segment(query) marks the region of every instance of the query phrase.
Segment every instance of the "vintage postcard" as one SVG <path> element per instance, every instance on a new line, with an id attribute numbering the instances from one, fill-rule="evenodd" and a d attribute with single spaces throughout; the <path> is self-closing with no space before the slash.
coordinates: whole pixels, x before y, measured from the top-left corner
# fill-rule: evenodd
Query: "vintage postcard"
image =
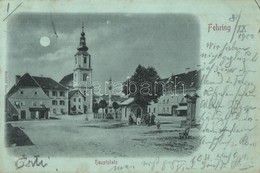
<path id="1" fill-rule="evenodd" d="M 1 58 L 0 74 L 1 78 L 0 124 L 0 142 L 1 152 L 0 172 L 45 173 L 55 173 L 150 172 L 164 173 L 169 172 L 250 172 L 255 173 L 260 171 L 259 124 L 259 94 L 260 12 L 260 0 L 236 1 L 213 0 L 187 1 L 168 0 L 156 1 L 141 0 L 83 1 L 24 1 L 20 0 L 12 1 L 5 0 L 0 2 L 1 12 L 0 52 Z"/>

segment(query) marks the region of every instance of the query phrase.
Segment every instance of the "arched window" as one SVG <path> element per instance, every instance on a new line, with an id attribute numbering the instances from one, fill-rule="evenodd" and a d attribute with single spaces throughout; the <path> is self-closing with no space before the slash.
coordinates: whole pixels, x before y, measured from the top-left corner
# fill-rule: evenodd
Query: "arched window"
<path id="1" fill-rule="evenodd" d="M 83 75 L 83 81 L 87 81 L 87 78 L 88 76 L 85 72 Z"/>

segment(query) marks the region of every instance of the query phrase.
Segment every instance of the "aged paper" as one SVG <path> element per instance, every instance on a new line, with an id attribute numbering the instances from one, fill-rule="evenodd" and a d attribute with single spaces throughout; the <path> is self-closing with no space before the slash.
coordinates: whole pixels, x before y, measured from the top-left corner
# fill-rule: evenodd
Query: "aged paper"
<path id="1" fill-rule="evenodd" d="M 5 0 L 0 2 L 1 12 L 1 30 L 0 34 L 1 58 L 0 69 L 1 83 L 0 120 L 1 152 L 0 172 L 73 172 L 77 173 L 96 172 L 259 172 L 259 88 L 260 18 L 260 0 L 237 1 L 233 0 L 227 1 L 218 0 L 210 1 L 166 1 L 129 0 L 95 1 L 9 1 Z"/>

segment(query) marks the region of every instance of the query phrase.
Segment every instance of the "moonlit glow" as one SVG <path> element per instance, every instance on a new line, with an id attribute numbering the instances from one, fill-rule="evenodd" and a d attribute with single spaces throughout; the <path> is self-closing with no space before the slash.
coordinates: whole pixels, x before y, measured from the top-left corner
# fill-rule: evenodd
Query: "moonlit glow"
<path id="1" fill-rule="evenodd" d="M 40 43 L 43 47 L 46 47 L 50 45 L 50 41 L 49 37 L 45 36 L 43 36 L 42 38 L 41 36 Z"/>

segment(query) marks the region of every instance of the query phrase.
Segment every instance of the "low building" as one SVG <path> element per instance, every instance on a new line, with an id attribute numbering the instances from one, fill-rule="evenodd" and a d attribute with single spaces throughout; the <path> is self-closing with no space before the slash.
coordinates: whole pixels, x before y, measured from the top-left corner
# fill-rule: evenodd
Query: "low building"
<path id="1" fill-rule="evenodd" d="M 87 112 L 86 99 L 85 95 L 78 90 L 71 90 L 73 91 L 69 91 L 69 114 L 82 114 Z"/>
<path id="2" fill-rule="evenodd" d="M 9 91 L 6 96 L 6 111 L 8 119 L 18 119 L 16 120 L 25 119 L 34 119 L 49 118 L 50 115 L 55 114 L 60 114 L 68 112 L 67 99 L 67 88 L 66 88 L 57 82 L 50 78 L 46 77 L 40 77 L 32 76 L 28 73 L 25 73 L 21 78 L 18 74 L 16 77 L 16 83 Z M 55 93 L 55 96 L 49 95 Z"/>
<path id="3" fill-rule="evenodd" d="M 142 117 L 144 113 L 144 111 L 141 106 L 134 103 L 134 98 L 131 97 L 129 98 L 128 99 L 124 101 L 119 104 L 121 109 L 121 120 L 126 120 L 128 121 L 130 116 L 132 116 L 133 120 L 136 121 L 136 118 L 142 118 Z"/>
<path id="4" fill-rule="evenodd" d="M 149 106 L 147 108 L 147 112 L 151 114 L 152 113 L 159 116 L 186 116 L 187 114 L 187 100 L 184 95 L 191 95 L 191 96 L 199 93 L 200 91 L 200 71 L 195 70 L 187 73 L 178 74 L 161 80 L 161 84 L 164 86 L 163 89 L 163 95 L 159 98 L 157 103 L 151 102 Z"/>

